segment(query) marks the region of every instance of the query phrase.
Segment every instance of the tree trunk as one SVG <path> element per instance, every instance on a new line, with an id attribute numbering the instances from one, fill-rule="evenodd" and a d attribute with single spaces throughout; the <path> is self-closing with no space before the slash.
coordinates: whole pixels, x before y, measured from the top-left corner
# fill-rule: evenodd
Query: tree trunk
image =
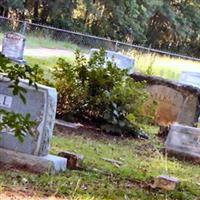
<path id="1" fill-rule="evenodd" d="M 39 10 L 39 0 L 34 0 L 34 11 L 33 18 L 33 22 L 37 23 L 39 18 L 39 13 L 38 8 Z"/>
<path id="2" fill-rule="evenodd" d="M 4 10 L 4 9 L 1 5 L 0 7 L 0 16 L 3 16 Z"/>
<path id="3" fill-rule="evenodd" d="M 47 0 L 43 0 L 42 3 L 43 8 L 41 14 L 41 22 L 42 24 L 46 24 L 49 13 L 49 8 L 48 1 Z"/>

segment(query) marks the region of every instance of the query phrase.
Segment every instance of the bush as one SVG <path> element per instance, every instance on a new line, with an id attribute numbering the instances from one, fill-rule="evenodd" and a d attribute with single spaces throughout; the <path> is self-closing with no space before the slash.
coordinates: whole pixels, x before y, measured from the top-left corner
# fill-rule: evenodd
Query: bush
<path id="1" fill-rule="evenodd" d="M 149 96 L 145 90 L 146 86 L 144 82 L 136 82 L 129 76 L 127 71 L 119 69 L 114 63 L 105 60 L 105 51 L 101 50 L 100 52 L 96 52 L 93 57 L 88 60 L 78 52 L 76 52 L 76 58 L 75 63 L 69 63 L 62 59 L 59 59 L 53 73 L 55 80 L 55 84 L 58 91 L 58 103 L 57 114 L 59 118 L 69 120 L 75 120 L 93 123 L 107 132 L 116 133 L 121 135 L 124 134 L 131 134 L 138 137 L 140 132 L 139 123 L 141 123 L 144 118 L 143 114 L 143 106 Z"/>

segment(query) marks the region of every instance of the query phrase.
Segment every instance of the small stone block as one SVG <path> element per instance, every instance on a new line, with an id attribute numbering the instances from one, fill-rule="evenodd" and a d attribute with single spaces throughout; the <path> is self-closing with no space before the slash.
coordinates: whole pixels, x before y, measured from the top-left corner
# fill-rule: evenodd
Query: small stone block
<path id="1" fill-rule="evenodd" d="M 43 173 L 47 172 L 53 174 L 60 172 L 66 171 L 67 159 L 60 157 L 51 155 L 43 156 L 37 156 L 26 154 L 0 148 L 0 162 L 11 167 L 27 170 L 36 173 Z"/>
<path id="2" fill-rule="evenodd" d="M 64 172 L 66 169 L 67 163 L 67 159 L 65 158 L 53 155 L 49 155 L 51 154 L 48 155 L 43 157 L 43 159 L 44 159 L 52 163 L 53 163 L 53 171 L 58 172 Z"/>
<path id="3" fill-rule="evenodd" d="M 167 191 L 170 191 L 175 190 L 176 186 L 181 182 L 176 178 L 174 177 L 170 177 L 165 175 L 162 175 L 160 176 L 156 178 L 155 177 L 154 183 L 152 187 L 153 188 L 158 188 L 163 189 Z"/>
<path id="4" fill-rule="evenodd" d="M 58 155 L 67 159 L 68 163 L 67 161 L 67 168 L 72 170 L 76 169 L 80 169 L 81 167 L 82 162 L 84 158 L 84 156 L 82 155 L 73 153 L 68 151 L 63 151 L 65 152 L 60 152 Z"/>

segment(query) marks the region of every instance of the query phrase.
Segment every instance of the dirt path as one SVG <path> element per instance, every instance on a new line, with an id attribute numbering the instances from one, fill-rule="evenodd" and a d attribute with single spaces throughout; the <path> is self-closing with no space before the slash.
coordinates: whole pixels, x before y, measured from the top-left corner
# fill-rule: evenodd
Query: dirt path
<path id="1" fill-rule="evenodd" d="M 1 192 L 0 193 L 0 200 L 68 200 L 64 198 L 58 198 L 54 196 L 49 197 L 39 196 L 35 193 L 37 192 L 26 191 L 23 191 L 19 189 L 12 190 L 8 189 L 6 189 Z"/>
<path id="2" fill-rule="evenodd" d="M 43 57 L 57 57 L 74 56 L 74 52 L 70 50 L 55 49 L 43 48 L 31 49 L 27 48 L 26 50 L 25 48 L 24 55 L 26 56 Z"/>

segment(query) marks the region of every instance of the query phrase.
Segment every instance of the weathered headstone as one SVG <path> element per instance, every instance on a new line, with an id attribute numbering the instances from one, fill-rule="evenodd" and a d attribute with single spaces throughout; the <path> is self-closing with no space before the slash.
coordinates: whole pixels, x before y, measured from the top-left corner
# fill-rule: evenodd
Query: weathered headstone
<path id="1" fill-rule="evenodd" d="M 147 90 L 150 94 L 149 99 L 146 104 L 145 114 L 152 113 L 152 105 L 154 101 L 156 102 L 155 111 L 155 122 L 162 126 L 168 126 L 176 122 L 186 125 L 193 126 L 198 122 L 198 118 L 200 113 L 199 107 L 200 89 L 192 86 L 193 85 L 187 85 L 179 82 L 167 80 L 160 77 L 152 76 L 148 76 L 140 74 L 135 73 L 130 76 L 136 81 L 146 81 L 147 85 Z"/>
<path id="2" fill-rule="evenodd" d="M 148 90 L 150 94 L 152 99 L 156 100 L 157 103 L 156 108 L 156 122 L 159 122 L 160 125 L 169 125 L 175 122 L 183 123 L 184 124 L 189 125 L 193 125 L 194 124 L 194 120 L 196 116 L 196 112 L 198 103 L 198 99 L 195 95 L 191 94 L 187 94 L 185 95 L 179 91 L 171 87 L 163 85 L 158 85 L 154 85 L 148 86 Z"/>
<path id="3" fill-rule="evenodd" d="M 9 58 L 15 62 L 16 62 L 20 64 L 24 64 L 25 62 L 23 57 L 25 45 L 25 40 L 26 40 L 24 36 L 18 33 L 13 32 L 9 32 L 4 35 L 2 47 L 2 54 Z"/>
<path id="4" fill-rule="evenodd" d="M 4 130 L 0 133 L 1 137 L 0 144 L 0 148 L 6 150 L 4 149 L 14 152 L 21 158 L 21 154 L 29 155 L 29 158 L 33 160 L 36 159 L 44 159 L 48 162 L 52 163 L 53 167 L 57 166 L 56 170 L 60 169 L 65 169 L 66 163 L 66 159 L 49 155 L 48 154 L 50 147 L 50 142 L 52 137 L 55 119 L 56 110 L 57 102 L 57 93 L 55 89 L 38 84 L 38 88 L 37 90 L 33 87 L 29 86 L 28 82 L 23 80 L 20 82 L 20 86 L 26 89 L 27 93 L 25 94 L 26 100 L 26 104 L 23 103 L 19 96 L 13 96 L 10 88 L 9 87 L 10 83 L 8 79 L 4 78 L 0 83 L 0 108 L 9 111 L 11 111 L 25 115 L 30 112 L 31 116 L 31 120 L 36 122 L 36 126 L 33 127 L 33 133 L 35 134 L 26 133 L 23 143 L 19 142 L 15 137 L 12 130 Z M 3 157 L 1 153 L 5 151 L 0 151 L 0 162 Z M 6 162 L 5 160 L 2 162 Z"/>
<path id="5" fill-rule="evenodd" d="M 188 85 L 192 85 L 196 87 L 199 87 L 200 89 L 200 72 L 194 72 L 184 71 L 183 73 L 182 71 L 180 78 L 180 82 Z"/>
<path id="6" fill-rule="evenodd" d="M 165 143 L 165 148 L 167 152 L 172 153 L 180 157 L 183 157 L 181 156 L 188 158 L 195 159 L 195 161 L 200 160 L 200 129 L 198 128 L 191 127 L 178 124 L 175 124 L 171 126 L 167 139 Z"/>
<path id="7" fill-rule="evenodd" d="M 107 50 L 106 53 L 106 61 L 111 61 L 115 63 L 117 67 L 119 67 L 121 69 L 127 69 L 129 74 L 132 74 L 134 70 L 132 69 L 134 69 L 135 61 L 134 59 L 124 55 L 118 52 L 112 51 Z M 90 56 L 91 58 L 94 53 L 94 52 L 98 52 L 101 50 L 97 49 L 91 49 L 90 52 Z"/>

